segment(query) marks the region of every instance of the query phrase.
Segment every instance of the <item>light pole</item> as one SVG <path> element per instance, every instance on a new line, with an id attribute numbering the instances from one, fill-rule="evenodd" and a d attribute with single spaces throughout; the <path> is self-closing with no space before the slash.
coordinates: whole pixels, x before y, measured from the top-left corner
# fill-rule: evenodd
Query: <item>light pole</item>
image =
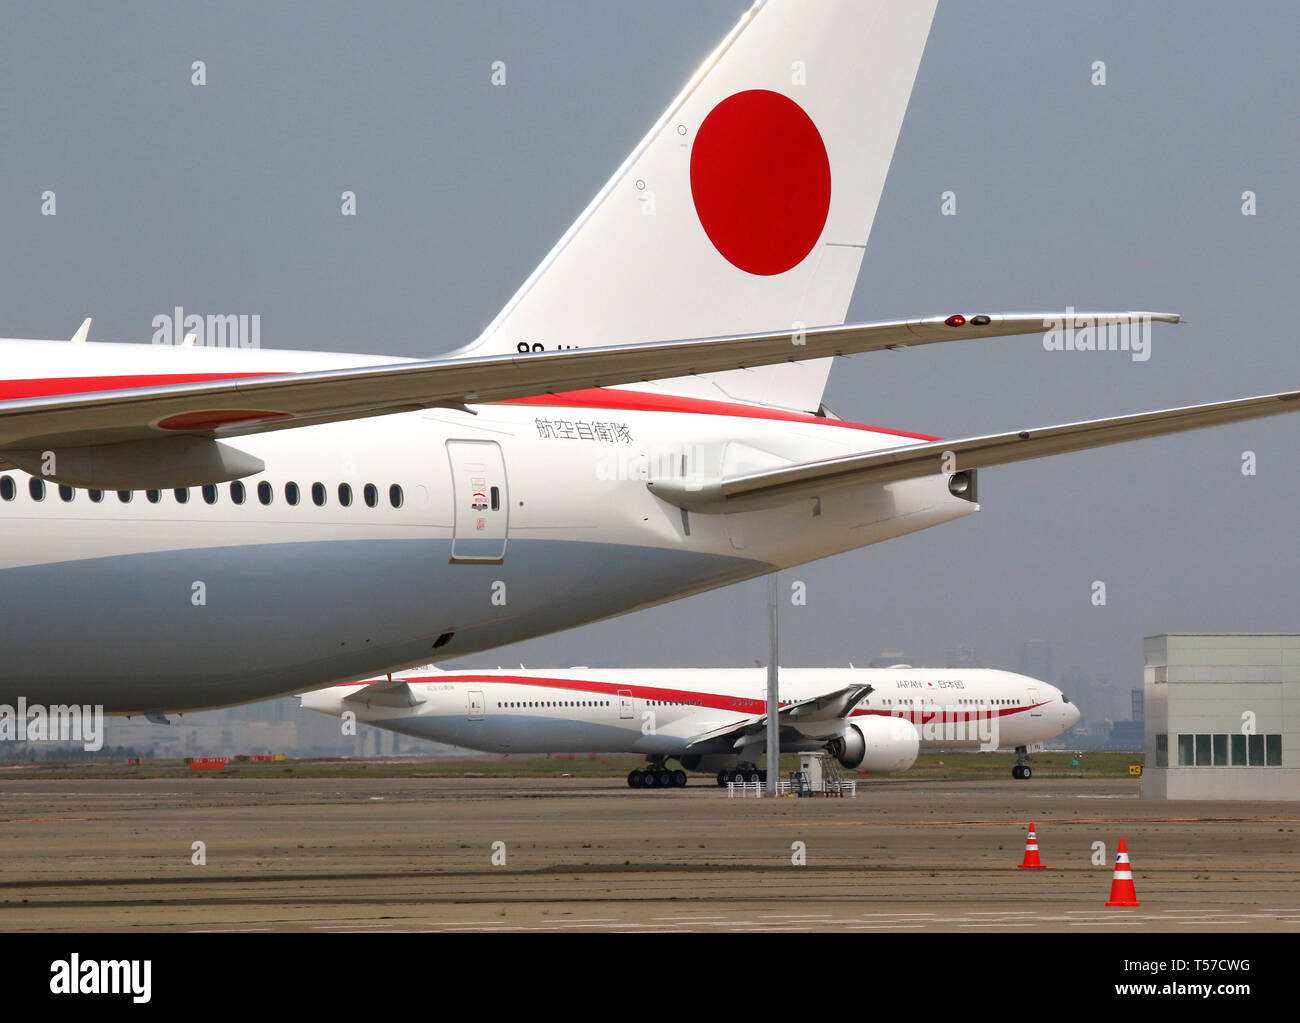
<path id="1" fill-rule="evenodd" d="M 778 574 L 774 572 L 768 576 L 769 644 L 769 655 L 767 665 L 767 685 L 766 778 L 766 789 L 769 796 L 776 796 L 779 773 L 779 715 L 780 711 L 778 669 L 779 660 L 778 647 Z"/>

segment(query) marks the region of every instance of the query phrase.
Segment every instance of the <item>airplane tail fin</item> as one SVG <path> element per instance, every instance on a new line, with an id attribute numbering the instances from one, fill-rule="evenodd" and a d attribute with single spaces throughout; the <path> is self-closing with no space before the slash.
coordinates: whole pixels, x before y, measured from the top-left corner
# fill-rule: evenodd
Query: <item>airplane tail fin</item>
<path id="1" fill-rule="evenodd" d="M 456 354 L 483 355 L 789 330 L 839 324 L 845 319 L 937 0 L 758 0 L 478 340 Z M 829 359 L 636 384 L 672 395 L 754 403 L 799 411 L 817 410 L 829 371 Z"/>

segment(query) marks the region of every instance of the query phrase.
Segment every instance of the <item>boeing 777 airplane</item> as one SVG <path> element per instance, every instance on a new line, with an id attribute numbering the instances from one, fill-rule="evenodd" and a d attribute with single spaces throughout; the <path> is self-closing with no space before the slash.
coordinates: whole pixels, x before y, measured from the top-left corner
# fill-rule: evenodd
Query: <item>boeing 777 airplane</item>
<path id="1" fill-rule="evenodd" d="M 666 768 L 665 760 L 674 759 L 686 770 L 716 773 L 717 783 L 761 780 L 756 763 L 765 750 L 767 713 L 765 669 L 683 669 L 442 672 L 432 667 L 306 693 L 300 697 L 302 707 L 409 735 L 475 750 L 499 753 L 644 753 L 650 767 L 628 774 L 632 788 L 686 785 L 686 771 Z M 829 751 L 847 768 L 889 774 L 911 768 L 920 750 L 1016 750 L 1013 778 L 1029 779 L 1028 748 L 1068 731 L 1081 719 L 1078 709 L 1057 688 L 1029 677 L 992 669 L 915 669 L 901 665 L 886 669 L 780 669 L 780 740 L 782 753 Z"/>
<path id="2" fill-rule="evenodd" d="M 6 625 L 0 705 L 94 703 L 111 713 L 158 713 L 258 700 L 475 652 L 644 608 L 952 521 L 976 512 L 978 469 L 1299 409 L 1300 391 L 952 440 L 842 420 L 821 405 L 832 356 L 1075 328 L 1117 344 L 1176 315 L 1122 312 L 994 314 L 978 309 L 843 326 L 935 8 L 935 0 L 759 0 L 739 21 L 482 335 L 443 358 L 425 360 L 169 345 L 88 343 L 89 320 L 70 341 L 0 339 L 0 612 Z"/>

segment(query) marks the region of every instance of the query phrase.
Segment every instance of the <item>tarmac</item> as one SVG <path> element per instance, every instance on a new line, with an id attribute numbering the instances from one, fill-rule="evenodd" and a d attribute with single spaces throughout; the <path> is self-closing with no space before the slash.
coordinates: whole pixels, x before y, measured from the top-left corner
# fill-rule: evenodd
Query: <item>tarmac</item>
<path id="1" fill-rule="evenodd" d="M 622 778 L 241 779 L 201 776 L 171 780 L 26 780 L 16 773 L 0 780 L 0 931 L 281 931 L 990 932 L 1263 932 L 1300 930 L 1300 802 L 1175 802 L 1139 800 L 1137 780 L 962 781 L 870 779 L 850 798 L 733 798 L 701 776 L 684 789 L 631 791 Z M 1126 838 L 1140 907 L 1106 908 L 1118 839 Z M 1043 870 L 1019 870 L 1029 822 L 1035 822 Z"/>

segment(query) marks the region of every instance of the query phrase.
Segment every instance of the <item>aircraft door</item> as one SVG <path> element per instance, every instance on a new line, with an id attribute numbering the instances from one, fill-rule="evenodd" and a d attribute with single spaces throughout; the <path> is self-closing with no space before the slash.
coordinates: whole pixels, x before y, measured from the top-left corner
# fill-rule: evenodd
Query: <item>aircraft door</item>
<path id="1" fill-rule="evenodd" d="M 484 719 L 485 711 L 485 699 L 483 691 L 468 691 L 468 700 L 467 715 L 469 721 L 480 721 Z"/>
<path id="2" fill-rule="evenodd" d="M 1028 690 L 1029 702 L 1031 706 L 1030 717 L 1042 717 L 1042 706 L 1037 706 L 1040 702 L 1039 689 L 1030 687 Z"/>
<path id="3" fill-rule="evenodd" d="M 508 536 L 508 490 L 503 456 L 499 445 L 492 441 L 448 440 L 446 445 L 452 472 L 454 511 L 451 563 L 503 563 Z"/>
<path id="4" fill-rule="evenodd" d="M 634 715 L 633 700 L 631 690 L 618 690 L 620 719 L 631 719 Z"/>

